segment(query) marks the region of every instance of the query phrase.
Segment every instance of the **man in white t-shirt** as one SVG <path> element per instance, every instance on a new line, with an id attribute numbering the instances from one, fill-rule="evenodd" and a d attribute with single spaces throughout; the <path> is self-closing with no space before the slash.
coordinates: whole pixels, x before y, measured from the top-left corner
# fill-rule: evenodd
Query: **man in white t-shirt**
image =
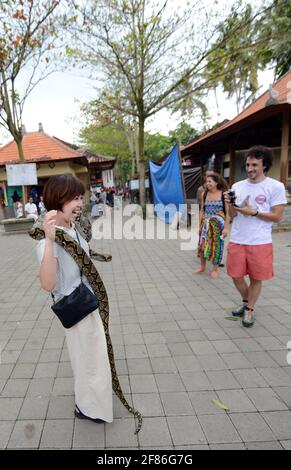
<path id="1" fill-rule="evenodd" d="M 262 281 L 271 279 L 274 275 L 273 264 L 272 224 L 282 220 L 285 205 L 287 204 L 284 184 L 266 176 L 272 164 L 273 154 L 267 147 L 257 146 L 248 150 L 246 156 L 246 169 L 248 178 L 233 185 L 232 189 L 235 193 L 235 203 L 231 203 L 230 196 L 225 192 L 225 200 L 229 205 L 230 216 L 233 220 L 227 259 L 227 272 L 232 278 L 237 289 L 241 295 L 243 306 L 232 312 L 233 316 L 243 316 L 242 325 L 251 328 L 254 324 L 254 308 L 262 289 Z M 245 276 L 249 276 L 250 283 L 246 283 Z"/>
<path id="2" fill-rule="evenodd" d="M 33 198 L 31 197 L 30 196 L 29 201 L 26 205 L 25 203 L 25 214 L 27 218 L 32 218 L 35 220 L 37 220 L 38 216 L 38 213 L 36 204 L 33 203 Z"/>

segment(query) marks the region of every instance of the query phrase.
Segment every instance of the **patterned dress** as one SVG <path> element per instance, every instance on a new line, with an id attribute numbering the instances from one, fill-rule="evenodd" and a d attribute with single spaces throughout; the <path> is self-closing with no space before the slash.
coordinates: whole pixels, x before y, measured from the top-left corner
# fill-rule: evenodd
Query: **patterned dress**
<path id="1" fill-rule="evenodd" d="M 203 254 L 204 258 L 214 265 L 220 265 L 223 257 L 224 241 L 221 237 L 225 222 L 225 214 L 222 200 L 216 201 L 211 201 L 205 200 L 204 215 L 201 227 L 198 248 L 198 252 Z"/>

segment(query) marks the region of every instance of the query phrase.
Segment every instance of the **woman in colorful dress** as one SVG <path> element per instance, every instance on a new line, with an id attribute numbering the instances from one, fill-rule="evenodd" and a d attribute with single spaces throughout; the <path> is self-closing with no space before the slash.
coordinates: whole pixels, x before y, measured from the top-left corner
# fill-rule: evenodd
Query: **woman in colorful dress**
<path id="1" fill-rule="evenodd" d="M 202 273 L 206 271 L 206 264 L 208 260 L 213 266 L 211 276 L 213 279 L 217 278 L 219 266 L 222 262 L 224 246 L 224 239 L 227 237 L 229 229 L 229 216 L 227 207 L 224 202 L 223 194 L 228 188 L 227 184 L 223 177 L 216 173 L 207 176 L 206 183 L 206 190 L 203 196 L 203 203 L 200 212 L 200 234 L 199 238 L 198 251 L 200 255 L 201 264 L 200 268 L 195 269 L 194 274 Z"/>

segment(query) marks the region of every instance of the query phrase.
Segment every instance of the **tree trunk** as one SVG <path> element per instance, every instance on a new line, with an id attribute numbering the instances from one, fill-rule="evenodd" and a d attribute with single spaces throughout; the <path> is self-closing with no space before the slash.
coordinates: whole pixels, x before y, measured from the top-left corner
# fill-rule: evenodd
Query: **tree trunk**
<path id="1" fill-rule="evenodd" d="M 145 172 L 144 149 L 144 124 L 145 122 L 143 117 L 140 117 L 139 120 L 138 146 L 139 154 L 139 185 L 140 205 L 141 205 L 143 209 L 143 213 L 145 214 L 146 197 L 145 184 Z"/>
<path id="2" fill-rule="evenodd" d="M 16 139 L 15 137 L 15 141 L 18 149 L 19 160 L 22 164 L 25 163 L 23 148 L 22 143 L 22 138 L 20 139 Z"/>
<path id="3" fill-rule="evenodd" d="M 24 154 L 22 143 L 22 137 L 20 138 L 14 138 L 15 141 L 18 149 L 18 154 L 20 163 L 23 164 L 25 163 Z M 25 217 L 25 207 L 26 201 L 25 186 L 22 186 L 22 195 L 23 213 L 23 217 Z"/>

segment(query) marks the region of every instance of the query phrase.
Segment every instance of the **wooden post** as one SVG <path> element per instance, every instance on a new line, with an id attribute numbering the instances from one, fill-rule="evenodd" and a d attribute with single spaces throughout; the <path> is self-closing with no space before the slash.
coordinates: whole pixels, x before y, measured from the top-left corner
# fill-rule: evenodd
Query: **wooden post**
<path id="1" fill-rule="evenodd" d="M 235 183 L 236 171 L 236 165 L 235 154 L 235 150 L 233 142 L 231 140 L 229 148 L 230 158 L 230 170 L 229 183 L 230 187 Z"/>
<path id="2" fill-rule="evenodd" d="M 288 181 L 288 158 L 289 136 L 289 129 L 290 125 L 289 120 L 290 115 L 288 111 L 285 111 L 283 114 L 282 130 L 281 139 L 281 146 L 280 169 L 280 180 L 285 186 L 286 188 Z"/>
<path id="3" fill-rule="evenodd" d="M 177 141 L 178 148 L 178 152 L 180 163 L 180 167 L 182 184 L 183 188 L 184 196 L 184 204 L 186 207 L 186 216 L 185 214 L 186 219 L 186 223 L 188 226 L 188 215 L 187 198 L 185 184 L 183 173 L 182 159 L 181 156 L 180 147 L 180 143 L 181 142 Z M 180 224 L 179 225 L 180 227 Z"/>
<path id="4" fill-rule="evenodd" d="M 186 204 L 187 195 L 186 194 L 185 183 L 183 175 L 183 171 L 182 160 L 181 156 L 180 145 L 179 141 L 177 142 L 178 148 L 178 153 L 180 162 L 181 178 L 183 187 L 184 197 L 184 203 Z"/>

